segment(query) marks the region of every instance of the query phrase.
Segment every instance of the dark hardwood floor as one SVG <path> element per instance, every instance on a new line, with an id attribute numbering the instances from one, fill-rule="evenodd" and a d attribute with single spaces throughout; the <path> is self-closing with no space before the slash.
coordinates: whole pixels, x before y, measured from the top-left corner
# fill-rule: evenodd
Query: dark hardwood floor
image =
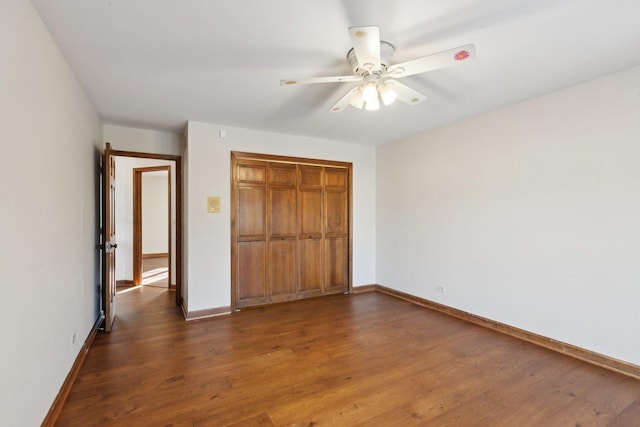
<path id="1" fill-rule="evenodd" d="M 113 332 L 97 336 L 58 419 L 59 426 L 115 425 L 120 426 L 405 426 L 640 426 L 640 381 L 581 362 L 536 346 L 374 291 L 350 296 L 339 295 L 249 310 L 223 317 L 185 322 L 175 303 L 175 294 L 159 288 L 142 287 L 117 296 L 117 316 Z"/>

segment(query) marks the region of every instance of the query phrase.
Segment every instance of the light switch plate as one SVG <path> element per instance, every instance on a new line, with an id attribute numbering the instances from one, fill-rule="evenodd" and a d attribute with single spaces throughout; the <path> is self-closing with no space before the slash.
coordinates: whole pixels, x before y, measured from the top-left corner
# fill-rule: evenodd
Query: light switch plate
<path id="1" fill-rule="evenodd" d="M 220 197 L 216 196 L 209 196 L 208 198 L 207 205 L 207 209 L 208 213 L 220 213 L 221 209 L 220 204 L 221 204 Z"/>

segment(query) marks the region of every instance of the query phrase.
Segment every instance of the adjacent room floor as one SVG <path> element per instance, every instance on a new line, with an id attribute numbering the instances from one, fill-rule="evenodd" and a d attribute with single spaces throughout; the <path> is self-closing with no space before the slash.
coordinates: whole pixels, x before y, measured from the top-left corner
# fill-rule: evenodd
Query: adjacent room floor
<path id="1" fill-rule="evenodd" d="M 142 285 L 168 288 L 168 256 L 157 256 L 155 257 L 143 258 L 142 263 Z"/>
<path id="2" fill-rule="evenodd" d="M 168 256 L 155 256 L 155 257 L 142 258 L 142 281 L 141 285 L 146 286 L 150 286 L 168 289 L 169 287 L 169 281 Z M 132 281 L 128 280 L 117 281 L 116 292 L 121 293 L 130 291 L 137 287 Z"/>
<path id="3" fill-rule="evenodd" d="M 186 322 L 175 302 L 175 293 L 159 288 L 141 287 L 117 296 L 117 314 L 113 332 L 97 336 L 62 411 L 58 426 L 99 425 L 254 426 L 412 426 L 632 426 L 640 424 L 640 382 L 539 347 L 377 292 L 325 297 L 249 310 L 222 317 Z"/>

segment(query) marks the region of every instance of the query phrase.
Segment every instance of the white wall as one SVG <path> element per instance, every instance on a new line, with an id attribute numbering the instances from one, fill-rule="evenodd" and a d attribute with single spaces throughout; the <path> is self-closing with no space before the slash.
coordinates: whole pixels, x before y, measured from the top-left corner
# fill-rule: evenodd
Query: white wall
<path id="1" fill-rule="evenodd" d="M 22 0 L 4 0 L 1 7 L 0 22 L 0 135 L 3 153 L 0 157 L 0 269 L 3 284 L 2 297 L 4 303 L 0 313 L 1 361 L 4 368 L 0 385 L 0 424 L 10 426 L 37 426 L 42 422 L 98 316 L 99 306 L 97 255 L 97 196 L 99 155 L 102 145 L 102 133 L 98 117 L 83 90 L 30 2 Z"/>
<path id="2" fill-rule="evenodd" d="M 167 171 L 155 171 L 142 174 L 142 193 L 141 197 L 142 219 L 142 254 L 148 254 L 169 253 L 169 248 L 168 229 L 169 219 L 168 205 L 169 207 L 168 184 L 169 175 Z"/>
<path id="3" fill-rule="evenodd" d="M 192 311 L 230 305 L 230 155 L 231 151 L 239 151 L 353 162 L 353 216 L 354 220 L 353 235 L 353 286 L 375 283 L 375 148 L 366 146 L 312 138 L 249 130 L 196 122 L 188 122 L 188 133 L 187 205 L 186 212 L 188 229 L 185 243 L 188 247 L 188 289 L 187 310 Z M 221 196 L 221 214 L 207 214 L 207 196 Z M 227 136 L 223 139 L 219 137 L 219 129 L 226 129 Z"/>
<path id="4" fill-rule="evenodd" d="M 377 281 L 381 284 L 635 364 L 640 364 L 640 158 L 640 68 L 635 68 L 381 147 L 377 151 Z M 447 293 L 436 293 L 435 285 L 445 285 Z"/>
<path id="5" fill-rule="evenodd" d="M 182 155 L 182 147 L 180 137 L 178 133 L 113 125 L 105 124 L 103 127 L 104 138 L 105 142 L 110 142 L 114 150 L 171 155 Z"/>
<path id="6" fill-rule="evenodd" d="M 116 280 L 133 280 L 133 168 L 139 168 L 169 165 L 172 178 L 172 201 L 176 198 L 175 191 L 176 186 L 175 175 L 175 162 L 163 160 L 116 156 L 116 241 L 118 245 L 116 252 Z M 175 203 L 172 203 L 172 217 L 171 221 L 172 233 L 171 250 L 173 254 L 172 261 L 172 284 L 176 284 L 175 273 L 176 269 L 175 260 L 176 229 L 175 214 Z"/>

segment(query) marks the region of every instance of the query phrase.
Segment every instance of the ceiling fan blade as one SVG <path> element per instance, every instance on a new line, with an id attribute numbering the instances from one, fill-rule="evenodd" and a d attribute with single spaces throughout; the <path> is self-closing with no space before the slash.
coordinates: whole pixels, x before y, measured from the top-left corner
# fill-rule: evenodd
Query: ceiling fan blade
<path id="1" fill-rule="evenodd" d="M 350 105 L 351 97 L 360 89 L 359 85 L 348 92 L 337 102 L 327 111 L 330 113 L 334 113 L 342 111 Z"/>
<path id="2" fill-rule="evenodd" d="M 378 26 L 366 26 L 364 27 L 350 27 L 349 32 L 358 63 L 359 67 L 371 71 L 375 71 L 380 69 L 380 31 Z"/>
<path id="3" fill-rule="evenodd" d="M 422 102 L 426 100 L 426 96 L 415 90 L 393 79 L 389 79 L 384 82 L 386 86 L 391 88 L 398 95 L 397 99 L 402 102 L 410 105 L 414 105 Z"/>
<path id="4" fill-rule="evenodd" d="M 475 59 L 475 45 L 469 44 L 430 55 L 390 66 L 385 75 L 395 78 L 399 78 L 444 68 Z"/>
<path id="5" fill-rule="evenodd" d="M 358 76 L 333 76 L 331 77 L 319 77 L 313 78 L 291 79 L 283 79 L 279 81 L 281 86 L 289 85 L 304 84 L 327 83 L 353 82 L 362 81 L 362 78 Z"/>

